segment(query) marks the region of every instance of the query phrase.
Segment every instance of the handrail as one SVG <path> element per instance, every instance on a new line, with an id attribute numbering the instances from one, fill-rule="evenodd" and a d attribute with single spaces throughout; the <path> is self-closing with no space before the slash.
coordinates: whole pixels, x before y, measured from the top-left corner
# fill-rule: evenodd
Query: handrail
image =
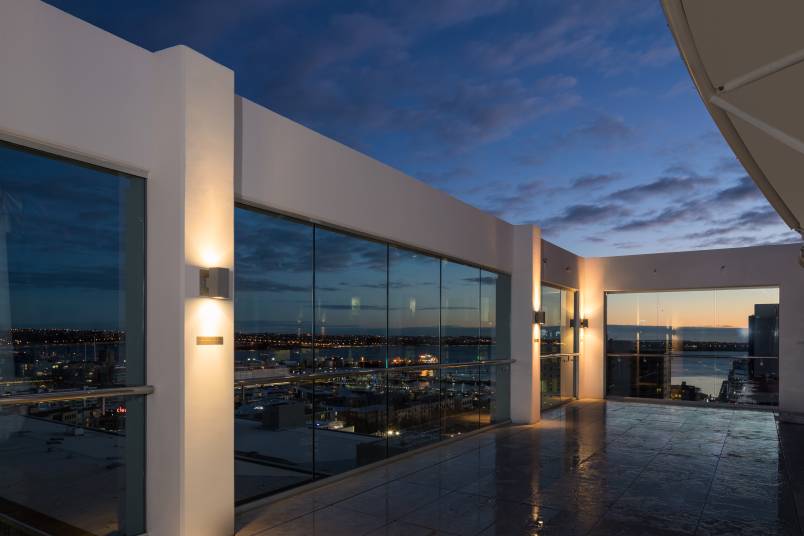
<path id="1" fill-rule="evenodd" d="M 239 387 L 243 387 L 251 385 L 261 385 L 273 383 L 302 382 L 349 376 L 361 376 L 389 372 L 398 372 L 431 370 L 452 369 L 491 365 L 505 365 L 515 363 L 514 358 L 504 360 L 487 360 L 456 363 L 440 363 L 393 367 L 353 369 L 338 371 L 314 373 L 302 375 L 268 376 L 235 380 L 235 384 Z"/>
<path id="2" fill-rule="evenodd" d="M 580 357 L 580 353 L 576 352 L 574 353 L 557 353 L 540 355 L 540 358 L 563 357 Z"/>
<path id="3" fill-rule="evenodd" d="M 106 388 L 91 390 L 73 390 L 69 391 L 40 393 L 7 397 L 0 397 L 0 407 L 57 401 L 78 400 L 96 398 L 105 398 L 119 396 L 133 396 L 148 395 L 154 393 L 154 387 L 149 385 L 113 388 Z"/>
<path id="4" fill-rule="evenodd" d="M 738 355 L 726 355 L 715 352 L 711 353 L 705 353 L 700 353 L 606 353 L 606 357 L 640 357 L 644 356 L 653 357 L 667 357 L 690 358 L 695 358 L 702 357 L 706 358 L 731 359 L 779 359 L 779 356 L 760 356 Z"/>

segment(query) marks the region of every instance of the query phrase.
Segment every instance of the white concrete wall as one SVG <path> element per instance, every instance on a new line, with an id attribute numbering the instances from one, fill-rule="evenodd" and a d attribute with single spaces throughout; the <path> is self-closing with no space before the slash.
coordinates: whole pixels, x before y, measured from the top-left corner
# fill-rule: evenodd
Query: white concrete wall
<path id="1" fill-rule="evenodd" d="M 463 261 L 509 273 L 512 265 L 512 226 L 505 222 L 347 147 L 244 99 L 240 99 L 239 121 L 242 125 L 239 142 L 240 166 L 236 180 L 236 199 L 250 205 L 271 209 Z"/>
<path id="2" fill-rule="evenodd" d="M 580 289 L 580 277 L 582 258 L 571 252 L 543 239 L 541 244 L 542 268 L 541 278 L 543 283 L 550 284 L 573 289 Z"/>
<path id="3" fill-rule="evenodd" d="M 63 152 L 70 156 L 80 155 L 82 160 L 141 173 L 152 159 L 152 140 L 148 135 L 153 130 L 154 65 L 151 53 L 36 0 L 8 0 L 0 3 L 0 128 L 5 139 L 42 147 L 51 152 Z"/>
<path id="4" fill-rule="evenodd" d="M 590 321 L 590 327 L 585 332 L 583 364 L 580 385 L 581 397 L 601 399 L 604 395 L 604 291 L 619 291 L 677 290 L 761 286 L 780 286 L 780 411 L 804 414 L 804 270 L 798 264 L 799 245 L 780 245 L 743 248 L 585 259 L 582 280 L 584 302 L 582 311 Z"/>
<path id="5" fill-rule="evenodd" d="M 511 281 L 511 348 L 512 356 L 516 361 L 511 368 L 511 420 L 516 423 L 525 424 L 536 423 L 540 418 L 540 335 L 539 326 L 534 323 L 534 312 L 540 310 L 541 287 L 542 245 L 540 229 L 530 225 L 519 225 L 514 227 L 514 242 L 513 269 Z"/>
<path id="6" fill-rule="evenodd" d="M 37 0 L 11 0 L 0 4 L 0 138 L 80 160 L 144 176 L 147 184 L 147 380 L 157 389 L 147 402 L 147 529 L 152 536 L 221 536 L 234 532 L 232 379 L 233 369 L 231 302 L 217 302 L 212 311 L 201 311 L 204 300 L 197 299 L 197 265 L 233 266 L 233 180 L 234 100 L 232 72 L 181 46 L 154 55 Z M 225 337 L 225 346 L 202 348 L 194 346 L 194 336 L 208 330 Z"/>

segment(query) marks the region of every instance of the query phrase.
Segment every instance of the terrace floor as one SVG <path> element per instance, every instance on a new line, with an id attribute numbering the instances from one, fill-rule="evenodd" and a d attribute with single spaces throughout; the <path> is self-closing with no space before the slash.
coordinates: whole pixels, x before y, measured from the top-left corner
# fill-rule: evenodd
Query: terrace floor
<path id="1" fill-rule="evenodd" d="M 501 427 L 446 444 L 327 485 L 243 513 L 238 516 L 238 535 L 453 535 L 678 535 L 801 534 L 798 512 L 804 508 L 804 426 L 776 424 L 775 413 L 620 402 L 580 401 L 546 412 L 538 425 Z"/>

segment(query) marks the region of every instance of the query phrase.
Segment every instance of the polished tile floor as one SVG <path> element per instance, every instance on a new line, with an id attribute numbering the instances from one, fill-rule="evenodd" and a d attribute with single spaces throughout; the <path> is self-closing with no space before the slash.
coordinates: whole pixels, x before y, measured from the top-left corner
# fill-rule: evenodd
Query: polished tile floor
<path id="1" fill-rule="evenodd" d="M 784 425 L 781 433 L 786 455 L 781 454 L 779 430 L 774 413 L 615 402 L 576 402 L 544 413 L 542 422 L 534 426 L 507 426 L 453 442 L 316 489 L 241 514 L 238 519 L 239 535 L 484 535 L 682 535 L 744 535 L 801 534 L 796 505 L 804 509 L 799 491 L 804 492 L 804 426 Z"/>

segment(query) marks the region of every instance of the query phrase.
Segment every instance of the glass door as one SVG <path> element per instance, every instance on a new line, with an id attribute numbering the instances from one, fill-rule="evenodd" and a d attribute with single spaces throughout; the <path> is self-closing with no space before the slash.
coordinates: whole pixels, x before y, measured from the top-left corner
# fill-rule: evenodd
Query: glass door
<path id="1" fill-rule="evenodd" d="M 542 309 L 545 313 L 545 320 L 540 329 L 541 406 L 543 410 L 551 408 L 569 401 L 576 397 L 577 356 L 577 330 L 575 316 L 577 294 L 575 290 L 542 285 L 541 296 Z"/>

